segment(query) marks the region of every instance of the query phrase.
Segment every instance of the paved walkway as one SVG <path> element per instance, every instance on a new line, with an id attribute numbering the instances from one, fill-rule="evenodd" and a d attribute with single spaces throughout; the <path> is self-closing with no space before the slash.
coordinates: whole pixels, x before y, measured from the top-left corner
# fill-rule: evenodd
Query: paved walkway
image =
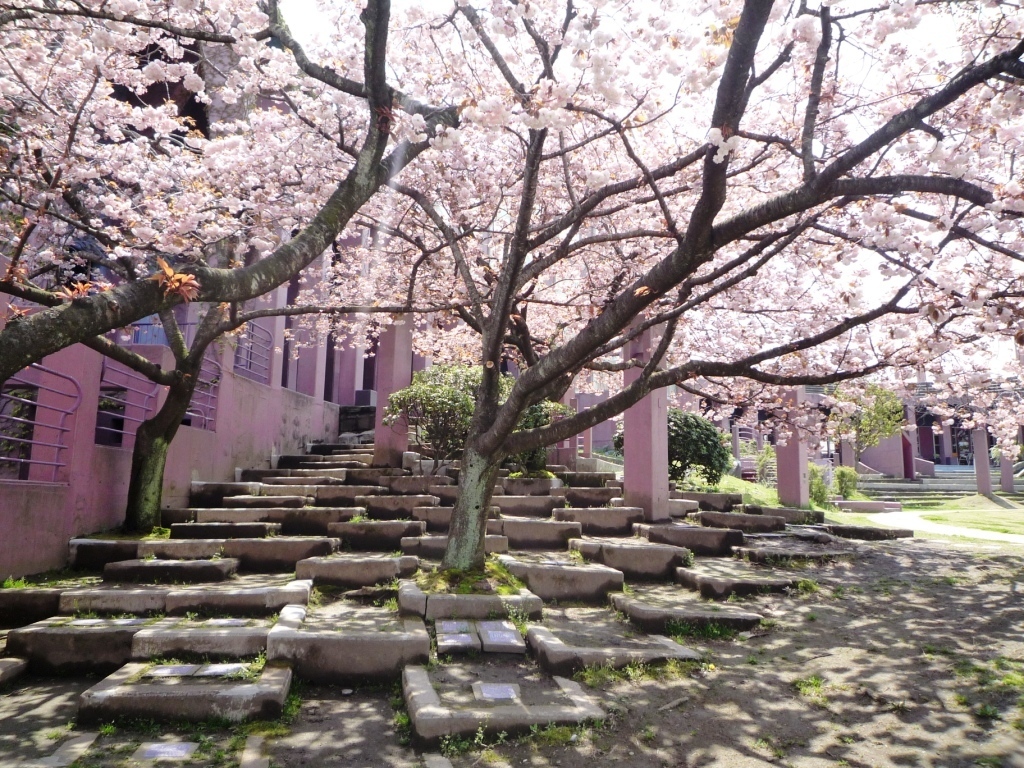
<path id="1" fill-rule="evenodd" d="M 871 519 L 883 526 L 897 528 L 908 528 L 920 532 L 1012 543 L 1024 545 L 1024 535 L 1003 533 L 972 528 L 948 525 L 922 519 L 921 513 L 906 511 L 873 514 Z"/>

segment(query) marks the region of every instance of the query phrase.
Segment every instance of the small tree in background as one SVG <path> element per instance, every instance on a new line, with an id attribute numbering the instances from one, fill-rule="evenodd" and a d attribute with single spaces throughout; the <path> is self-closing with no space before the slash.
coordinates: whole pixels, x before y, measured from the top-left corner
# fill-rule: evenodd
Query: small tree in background
<path id="1" fill-rule="evenodd" d="M 669 478 L 674 481 L 682 481 L 692 468 L 708 485 L 717 485 L 724 473 L 731 469 L 733 460 L 732 454 L 725 444 L 726 437 L 708 420 L 698 415 L 677 409 L 668 409 L 668 444 Z M 620 432 L 613 438 L 616 449 L 624 452 L 624 435 Z"/>
<path id="2" fill-rule="evenodd" d="M 533 429 L 548 426 L 554 419 L 573 413 L 570 408 L 561 403 L 550 401 L 543 401 L 527 408 L 520 421 L 517 429 L 524 430 Z M 537 448 L 513 455 L 509 458 L 511 462 L 520 466 L 525 476 L 537 476 L 546 472 L 547 460 L 547 446 L 542 446 Z"/>
<path id="3" fill-rule="evenodd" d="M 830 426 L 844 439 L 852 439 L 857 461 L 866 448 L 877 446 L 881 440 L 899 433 L 904 423 L 905 416 L 903 403 L 895 392 L 876 384 L 869 384 L 861 394 L 851 395 L 839 389 L 832 396 L 836 403 L 829 418 Z"/>

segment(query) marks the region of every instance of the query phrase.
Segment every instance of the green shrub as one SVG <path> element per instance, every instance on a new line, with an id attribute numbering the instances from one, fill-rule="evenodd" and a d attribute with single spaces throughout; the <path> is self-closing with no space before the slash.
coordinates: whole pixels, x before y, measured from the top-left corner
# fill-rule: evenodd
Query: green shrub
<path id="1" fill-rule="evenodd" d="M 528 407 L 522 416 L 517 426 L 517 430 L 527 430 L 547 426 L 556 418 L 572 413 L 571 409 L 563 404 L 551 401 L 545 401 Z M 510 456 L 510 461 L 522 467 L 524 476 L 533 477 L 554 476 L 544 470 L 547 464 L 547 448 L 543 446 L 532 450 Z"/>
<path id="2" fill-rule="evenodd" d="M 757 455 L 756 462 L 757 482 L 763 485 L 769 485 L 772 478 L 772 473 L 776 465 L 776 454 L 774 446 L 766 442 L 760 451 Z"/>
<path id="3" fill-rule="evenodd" d="M 849 499 L 857 491 L 858 475 L 856 470 L 850 467 L 839 467 L 834 470 L 833 477 L 834 488 L 837 495 L 841 496 L 845 499 Z"/>
<path id="4" fill-rule="evenodd" d="M 710 421 L 698 415 L 676 409 L 668 409 L 668 446 L 669 476 L 672 481 L 680 481 L 685 479 L 687 472 L 694 469 L 708 485 L 717 485 L 723 474 L 732 468 L 733 458 L 730 450 L 726 445 L 729 438 L 718 430 Z M 623 452 L 624 440 L 620 431 L 614 438 L 614 448 Z"/>
<path id="5" fill-rule="evenodd" d="M 829 487 L 826 483 L 823 471 L 821 467 L 811 463 L 808 467 L 809 475 L 809 496 L 811 501 L 819 506 L 828 506 L 830 503 L 830 491 Z"/>

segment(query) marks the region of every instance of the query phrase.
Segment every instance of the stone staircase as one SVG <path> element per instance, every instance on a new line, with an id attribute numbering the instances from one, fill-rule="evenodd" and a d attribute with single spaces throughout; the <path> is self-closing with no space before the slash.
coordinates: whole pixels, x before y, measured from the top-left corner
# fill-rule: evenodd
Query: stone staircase
<path id="1" fill-rule="evenodd" d="M 913 480 L 898 479 L 879 475 L 861 475 L 858 482 L 858 489 L 873 499 L 900 502 L 905 509 L 924 508 L 952 499 L 962 498 L 978 493 L 974 466 L 938 466 L 935 477 L 923 477 Z M 1024 482 L 1016 480 L 1016 494 L 1004 494 L 1011 499 L 1024 494 Z M 992 468 L 993 482 L 998 489 L 998 468 Z"/>
<path id="2" fill-rule="evenodd" d="M 403 469 L 371 467 L 372 445 L 313 445 L 306 454 L 279 456 L 273 469 L 242 469 L 236 482 L 195 482 L 188 508 L 166 511 L 167 538 L 73 538 L 68 559 L 76 575 L 58 585 L 0 590 L 0 626 L 12 627 L 0 668 L 7 674 L 107 675 L 80 697 L 79 722 L 105 722 L 125 717 L 161 720 L 264 719 L 279 716 L 294 678 L 321 684 L 400 680 L 415 738 L 423 746 L 448 736 L 520 730 L 537 725 L 577 723 L 605 715 L 581 687 L 566 677 L 588 666 L 699 659 L 700 654 L 680 643 L 693 628 L 716 626 L 742 632 L 760 623 L 756 600 L 741 606 L 708 602 L 793 589 L 798 575 L 783 566 L 794 559 L 815 565 L 856 555 L 850 539 L 878 537 L 878 530 L 828 525 L 804 510 L 736 510 L 736 496 L 673 493 L 671 521 L 645 522 L 642 509 L 626 506 L 615 473 L 559 471 L 555 480 L 499 478 L 488 515 L 486 543 L 494 568 L 514 577 L 516 586 L 472 592 L 428 592 L 416 577 L 436 569 L 444 550 L 457 488 L 457 469 L 446 475 L 414 475 Z M 589 639 L 585 628 L 545 622 L 545 609 L 568 603 L 593 605 L 620 635 L 612 642 Z M 541 683 L 519 686 L 524 663 L 541 673 Z M 630 625 L 613 620 L 621 612 Z"/>

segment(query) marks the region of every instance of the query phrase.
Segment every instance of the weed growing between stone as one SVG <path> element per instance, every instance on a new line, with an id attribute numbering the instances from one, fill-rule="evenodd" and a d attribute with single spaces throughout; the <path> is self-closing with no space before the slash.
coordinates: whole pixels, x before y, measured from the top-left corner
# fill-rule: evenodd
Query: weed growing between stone
<path id="1" fill-rule="evenodd" d="M 699 661 L 684 661 L 672 659 L 660 664 L 651 664 L 640 661 L 634 661 L 620 668 L 616 668 L 609 664 L 588 666 L 574 675 L 574 679 L 592 688 L 605 689 L 619 682 L 639 682 L 645 680 L 669 680 L 706 673 L 715 669 L 715 665 L 705 660 Z"/>
<path id="2" fill-rule="evenodd" d="M 426 593 L 518 595 L 524 586 L 523 582 L 511 574 L 508 570 L 497 558 L 490 557 L 482 570 L 459 571 L 455 570 L 420 570 L 414 578 L 417 585 Z"/>
<path id="3" fill-rule="evenodd" d="M 678 642 L 682 639 L 695 639 L 707 641 L 726 641 L 731 640 L 737 635 L 737 630 L 714 621 L 698 623 L 676 620 L 669 620 L 666 624 L 666 634 Z"/>

